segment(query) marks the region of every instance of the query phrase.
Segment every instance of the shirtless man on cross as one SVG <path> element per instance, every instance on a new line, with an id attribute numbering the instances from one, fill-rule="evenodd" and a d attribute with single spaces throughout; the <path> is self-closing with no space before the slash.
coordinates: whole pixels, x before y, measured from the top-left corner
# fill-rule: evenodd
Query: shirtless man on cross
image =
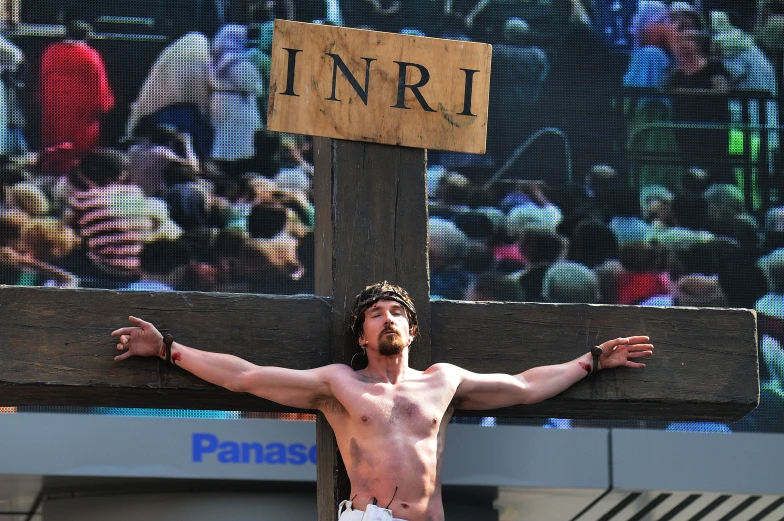
<path id="1" fill-rule="evenodd" d="M 409 348 L 417 333 L 417 317 L 413 302 L 403 288 L 384 282 L 369 286 L 358 295 L 352 313 L 354 333 L 368 360 L 367 368 L 357 371 L 346 365 L 337 364 L 306 370 L 258 366 L 234 356 L 196 350 L 163 337 L 151 323 L 130 316 L 133 326 L 116 330 L 112 334 L 119 337 L 118 349 L 124 351 L 115 360 L 122 360 L 132 356 L 159 356 L 207 381 L 233 391 L 251 393 L 293 408 L 321 410 L 333 429 L 351 482 L 351 499 L 341 504 L 340 521 L 382 520 L 444 521 L 444 514 L 441 492 L 441 468 L 446 428 L 455 409 L 484 410 L 538 402 L 556 395 L 593 372 L 614 367 L 641 368 L 645 365 L 633 360 L 652 355 L 653 347 L 645 335 L 610 340 L 575 360 L 563 364 L 533 368 L 516 375 L 473 373 L 450 364 L 434 364 L 423 372 L 408 367 Z"/>

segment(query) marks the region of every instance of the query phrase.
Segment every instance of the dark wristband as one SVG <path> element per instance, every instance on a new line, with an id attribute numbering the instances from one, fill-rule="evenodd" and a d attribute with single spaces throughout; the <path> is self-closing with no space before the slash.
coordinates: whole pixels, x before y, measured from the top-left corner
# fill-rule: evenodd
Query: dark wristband
<path id="1" fill-rule="evenodd" d="M 165 351 L 165 358 L 167 363 L 172 363 L 171 358 L 171 349 L 174 339 L 171 334 L 167 334 L 163 336 L 163 340 Z"/>
<path id="2" fill-rule="evenodd" d="M 603 348 L 600 346 L 595 346 L 591 348 L 592 362 L 592 366 L 590 374 L 594 374 L 600 370 L 600 358 L 603 353 Z"/>

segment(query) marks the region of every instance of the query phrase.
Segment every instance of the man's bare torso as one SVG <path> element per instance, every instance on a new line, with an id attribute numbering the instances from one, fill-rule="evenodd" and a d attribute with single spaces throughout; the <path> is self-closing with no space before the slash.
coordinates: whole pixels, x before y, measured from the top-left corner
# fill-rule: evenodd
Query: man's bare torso
<path id="1" fill-rule="evenodd" d="M 322 410 L 333 429 L 351 482 L 351 498 L 355 508 L 363 510 L 376 499 L 378 506 L 391 508 L 394 517 L 414 521 L 441 521 L 444 517 L 441 496 L 441 462 L 445 438 L 445 431 L 453 411 L 452 401 L 456 388 L 454 381 L 442 366 L 434 366 L 423 372 L 408 368 L 404 378 L 395 383 L 373 381 L 362 371 L 355 372 L 346 366 L 331 366 L 340 373 L 335 380 L 341 382 L 333 388 L 334 398 L 324 398 L 316 405 Z"/>
<path id="2" fill-rule="evenodd" d="M 365 313 L 354 325 L 358 343 L 368 356 L 368 368 L 356 372 L 346 365 L 337 364 L 306 370 L 259 366 L 229 355 L 205 352 L 175 343 L 164 343 L 163 336 L 152 324 L 135 317 L 128 317 L 133 326 L 115 330 L 112 335 L 119 338 L 118 349 L 125 352 L 114 359 L 121 360 L 137 355 L 166 358 L 203 379 L 233 391 L 247 392 L 291 407 L 322 410 L 333 429 L 352 485 L 351 498 L 356 509 L 365 511 L 369 503 L 390 508 L 395 517 L 413 521 L 444 521 L 441 493 L 441 466 L 446 428 L 455 407 L 474 410 L 490 410 L 521 404 L 536 403 L 556 395 L 590 374 L 597 358 L 590 352 L 571 362 L 531 369 L 518 374 L 477 374 L 449 364 L 435 364 L 423 372 L 408 367 L 408 350 L 417 331 L 415 311 L 402 288 L 386 290 L 388 283 L 379 284 L 384 293 L 359 306 L 357 313 Z M 605 341 L 602 345 L 602 367 L 645 367 L 634 359 L 651 355 L 653 346 L 645 335 Z"/>

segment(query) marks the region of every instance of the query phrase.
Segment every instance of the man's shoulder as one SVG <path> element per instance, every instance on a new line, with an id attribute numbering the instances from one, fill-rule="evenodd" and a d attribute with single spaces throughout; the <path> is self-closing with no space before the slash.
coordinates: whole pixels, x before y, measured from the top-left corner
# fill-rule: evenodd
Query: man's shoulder
<path id="1" fill-rule="evenodd" d="M 437 363 L 432 365 L 425 370 L 423 374 L 429 376 L 443 376 L 447 377 L 458 376 L 466 371 L 465 370 L 455 365 L 447 363 Z"/>
<path id="2" fill-rule="evenodd" d="M 330 392 L 313 396 L 312 400 L 312 404 L 314 408 L 322 411 L 340 415 L 346 413 L 346 408 L 339 397 L 345 398 L 346 392 L 353 388 L 352 382 L 356 380 L 356 373 L 350 366 L 343 364 L 337 363 L 319 367 L 313 370 L 318 371 L 320 379 L 327 382 L 330 388 Z"/>
<path id="3" fill-rule="evenodd" d="M 340 377 L 345 378 L 345 377 L 354 375 L 357 373 L 351 367 L 345 364 L 339 363 L 324 365 L 317 369 L 324 374 L 330 377 Z"/>
<path id="4" fill-rule="evenodd" d="M 322 366 L 325 369 L 331 371 L 346 372 L 352 372 L 350 373 L 356 372 L 349 365 L 342 363 L 334 363 Z"/>

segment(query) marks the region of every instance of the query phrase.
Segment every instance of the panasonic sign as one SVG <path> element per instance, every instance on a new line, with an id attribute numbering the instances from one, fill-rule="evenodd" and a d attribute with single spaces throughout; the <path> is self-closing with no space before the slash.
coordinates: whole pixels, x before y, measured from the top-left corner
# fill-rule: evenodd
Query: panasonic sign
<path id="1" fill-rule="evenodd" d="M 254 464 L 277 465 L 316 465 L 316 445 L 308 446 L 301 443 L 286 444 L 281 442 L 271 442 L 267 443 L 226 440 L 222 440 L 216 435 L 209 433 L 192 433 L 192 462 L 199 463 L 208 461 L 223 464 Z"/>
<path id="2" fill-rule="evenodd" d="M 203 418 L 128 417 L 72 414 L 21 413 L 0 415 L 0 469 L 4 475 L 33 475 L 153 478 L 226 479 L 314 482 L 316 478 L 316 422 L 263 419 L 220 420 Z M 504 426 L 491 428 L 459 424 L 450 426 L 449 439 L 445 449 L 442 475 L 444 484 L 461 485 L 580 488 L 608 487 L 610 466 L 608 431 L 604 429 L 573 429 L 567 430 Z M 736 433 L 731 437 L 748 436 L 770 452 L 772 446 L 763 435 Z M 662 443 L 681 440 L 678 436 L 692 433 L 662 433 Z M 631 476 L 617 461 L 627 461 L 613 457 L 615 475 Z M 629 430 L 628 437 L 651 436 L 658 431 Z M 614 448 L 625 430 L 615 430 L 612 439 Z M 784 479 L 771 479 L 769 489 L 784 483 Z M 708 438 L 699 433 L 694 437 L 704 444 Z M 714 454 L 727 437 L 719 436 Z M 94 433 L 86 446 L 84 432 Z M 784 464 L 770 468 L 783 469 Z M 585 451 L 586 445 L 596 450 Z"/>

